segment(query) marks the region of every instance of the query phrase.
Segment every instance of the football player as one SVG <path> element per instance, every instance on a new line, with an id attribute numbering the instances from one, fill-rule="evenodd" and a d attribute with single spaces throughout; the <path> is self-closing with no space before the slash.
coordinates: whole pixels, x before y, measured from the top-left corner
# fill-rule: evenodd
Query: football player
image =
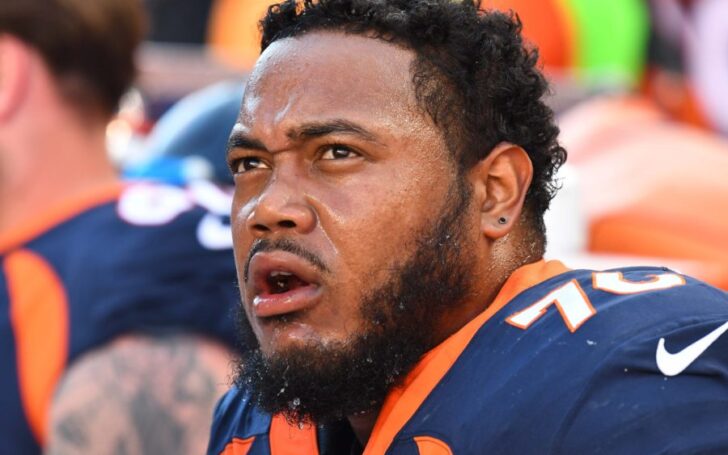
<path id="1" fill-rule="evenodd" d="M 223 391 L 234 333 L 230 310 L 237 299 L 228 217 L 230 196 L 212 186 L 200 185 L 187 189 L 148 185 L 122 185 L 106 156 L 105 127 L 134 75 L 133 54 L 143 34 L 140 4 L 130 0 L 14 0 L 0 2 L 0 293 L 0 453 L 19 455 L 41 454 L 201 453 L 207 444 L 209 419 L 215 402 Z"/>
<path id="2" fill-rule="evenodd" d="M 307 454 L 429 455 L 476 454 L 585 454 L 728 453 L 728 297 L 721 291 L 671 270 L 650 267 L 605 271 L 571 270 L 559 262 L 542 260 L 546 240 L 542 218 L 556 189 L 551 177 L 567 155 L 559 145 L 551 111 L 543 102 L 549 86 L 536 67 L 537 53 L 524 47 L 517 20 L 499 12 L 481 12 L 472 0 L 290 0 L 272 7 L 262 22 L 262 53 L 248 81 L 239 116 L 229 142 L 228 159 L 236 184 L 232 215 L 234 249 L 243 303 L 242 331 L 251 341 L 240 362 L 236 385 L 217 407 L 208 454 L 214 455 Z"/>

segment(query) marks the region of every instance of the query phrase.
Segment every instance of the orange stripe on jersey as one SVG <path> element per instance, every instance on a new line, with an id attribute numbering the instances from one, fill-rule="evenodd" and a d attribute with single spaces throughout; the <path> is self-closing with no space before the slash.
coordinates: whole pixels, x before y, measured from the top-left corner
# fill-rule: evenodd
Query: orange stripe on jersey
<path id="1" fill-rule="evenodd" d="M 4 261 L 4 268 L 7 279 L 10 302 L 10 316 L 15 339 L 21 400 L 30 426 L 39 443 L 43 446 L 47 430 L 47 418 L 55 386 L 65 366 L 68 346 L 68 322 L 67 296 L 60 280 L 53 269 L 44 259 L 32 252 L 25 250 L 20 250 L 7 256 Z"/>
<path id="2" fill-rule="evenodd" d="M 224 450 L 218 455 L 247 455 L 253 444 L 255 437 L 251 437 L 245 439 L 235 438 L 229 443 L 225 446 Z"/>
<path id="3" fill-rule="evenodd" d="M 113 200 L 119 197 L 124 187 L 122 182 L 117 183 L 98 188 L 78 195 L 48 209 L 44 209 L 43 213 L 24 222 L 20 225 L 5 232 L 0 233 L 0 254 L 37 236 L 58 224 L 88 209 Z"/>
<path id="4" fill-rule="evenodd" d="M 318 450 L 316 428 L 314 425 L 304 425 L 302 428 L 294 424 L 290 424 L 283 415 L 278 415 L 273 416 L 269 433 L 269 442 L 271 450 L 271 455 L 298 455 L 302 454 L 311 455 L 318 455 Z"/>
<path id="5" fill-rule="evenodd" d="M 557 261 L 540 261 L 524 266 L 515 271 L 504 284 L 496 297 L 487 309 L 439 345 L 425 355 L 422 360 L 406 378 L 403 386 L 390 392 L 385 401 L 363 455 L 379 455 L 385 453 L 397 434 L 409 420 L 462 353 L 478 330 L 496 313 L 505 306 L 520 292 L 568 270 L 563 264 Z"/>
<path id="6" fill-rule="evenodd" d="M 419 436 L 414 438 L 416 444 L 418 449 L 419 455 L 453 455 L 453 453 L 449 446 L 444 442 L 433 437 L 427 436 Z"/>

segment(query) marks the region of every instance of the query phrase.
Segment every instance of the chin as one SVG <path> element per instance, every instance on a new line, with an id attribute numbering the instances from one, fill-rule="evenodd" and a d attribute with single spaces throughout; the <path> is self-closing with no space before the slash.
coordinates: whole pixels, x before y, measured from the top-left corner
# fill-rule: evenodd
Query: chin
<path id="1" fill-rule="evenodd" d="M 258 328 L 258 337 L 259 345 L 263 355 L 267 358 L 283 352 L 293 350 L 320 349 L 335 346 L 346 346 L 348 337 L 334 335 L 300 320 L 282 320 L 282 316 L 273 321 L 266 321 Z"/>

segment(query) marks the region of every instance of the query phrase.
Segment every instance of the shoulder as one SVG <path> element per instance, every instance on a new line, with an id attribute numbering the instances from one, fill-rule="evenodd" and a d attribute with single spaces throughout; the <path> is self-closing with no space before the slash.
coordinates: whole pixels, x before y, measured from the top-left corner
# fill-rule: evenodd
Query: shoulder
<path id="1" fill-rule="evenodd" d="M 503 330 L 534 341 L 544 337 L 549 340 L 570 341 L 587 337 L 592 342 L 586 343 L 598 351 L 599 341 L 606 341 L 609 346 L 649 333 L 665 333 L 673 328 L 690 326 L 728 319 L 728 294 L 705 283 L 664 268 L 648 267 L 634 267 L 625 269 L 602 271 L 577 270 L 565 273 L 522 292 L 498 313 L 491 324 L 504 324 Z"/>
<path id="2" fill-rule="evenodd" d="M 130 451 L 136 453 L 202 453 L 208 437 L 207 427 L 214 404 L 223 391 L 220 385 L 228 374 L 229 352 L 218 344 L 204 338 L 187 335 L 164 337 L 146 337 L 135 335 L 120 338 L 85 355 L 67 369 L 57 387 L 50 412 L 50 434 L 47 452 L 54 454 L 109 454 Z"/>
<path id="3" fill-rule="evenodd" d="M 127 272 L 134 271 L 128 265 L 153 261 L 158 262 L 170 262 L 195 255 L 199 264 L 199 259 L 222 257 L 228 258 L 228 269 L 231 262 L 232 238 L 229 223 L 231 192 L 208 183 L 200 182 L 188 187 L 180 187 L 151 183 L 127 183 L 113 201 L 87 207 L 33 239 L 29 247 L 43 255 L 59 270 L 69 270 L 76 274 L 83 271 L 84 267 L 99 271 L 112 271 L 116 264 Z"/>
<path id="4" fill-rule="evenodd" d="M 58 228 L 56 236 L 46 236 L 40 248 L 58 273 L 67 294 L 71 330 L 70 359 L 121 334 L 132 332 L 159 333 L 186 331 L 212 336 L 231 346 L 235 345 L 233 311 L 239 300 L 236 284 L 236 272 L 232 251 L 232 237 L 229 225 L 230 194 L 210 184 L 201 183 L 185 188 L 146 183 L 134 183 L 126 186 L 116 201 L 86 211 Z"/>
<path id="5" fill-rule="evenodd" d="M 531 330 L 542 330 L 554 341 L 540 345 L 542 349 L 534 365 L 551 364 L 554 371 L 543 375 L 550 388 L 565 396 L 557 408 L 560 423 L 554 439 L 555 453 L 658 453 L 672 448 L 683 454 L 706 451 L 723 452 L 728 449 L 728 438 L 716 429 L 728 426 L 728 414 L 723 411 L 728 404 L 725 385 L 728 381 L 728 336 L 722 336 L 728 329 L 728 294 L 702 282 L 670 270 L 655 268 L 630 268 L 603 272 L 577 272 L 572 280 L 556 288 L 549 298 L 564 297 L 558 312 L 552 313 L 539 329 L 538 324 L 522 329 L 524 338 L 529 338 Z M 579 307 L 584 308 L 581 325 L 570 326 L 568 314 L 577 315 Z M 559 290 L 568 287 L 581 292 L 568 295 Z M 518 313 L 513 314 L 505 321 L 512 323 Z M 683 438 L 675 439 L 674 434 L 684 434 Z M 569 329 L 558 331 L 559 324 Z"/>
<path id="6" fill-rule="evenodd" d="M 725 385 L 728 381 L 728 336 L 714 336 L 704 349 L 682 360 L 680 374 L 669 376 L 672 358 L 660 365 L 656 359 L 661 343 L 668 353 L 678 353 L 714 331 L 728 329 L 728 298 L 725 293 L 701 282 L 663 268 L 632 268 L 602 272 L 580 270 L 564 273 L 521 292 L 479 329 L 466 348 L 405 428 L 402 436 L 429 435 L 449 443 L 456 454 L 477 447 L 496 453 L 657 453 L 684 428 L 696 437 L 684 446 L 692 450 L 703 444 L 724 448 L 727 437 L 710 436 L 715 426 L 728 425 L 728 414 L 716 409 L 728 406 Z M 697 424 L 696 416 L 704 412 L 710 424 Z"/>
<path id="7" fill-rule="evenodd" d="M 114 260 L 112 266 L 123 267 L 127 275 L 135 269 L 142 271 L 156 281 L 167 279 L 181 280 L 186 279 L 196 280 L 213 277 L 223 279 L 230 283 L 234 265 L 232 254 L 232 237 L 229 214 L 231 201 L 230 193 L 212 184 L 201 182 L 185 188 L 158 184 L 140 183 L 129 185 L 121 195 L 115 207 L 114 227 L 99 238 Z"/>
<path id="8" fill-rule="evenodd" d="M 578 270 L 568 272 L 541 283 L 522 292 L 485 324 L 474 339 L 474 348 L 481 343 L 491 343 L 495 337 L 506 352 L 511 352 L 513 361 L 525 360 L 551 362 L 555 365 L 569 366 L 572 375 L 590 376 L 608 359 L 617 357 L 628 351 L 632 359 L 639 352 L 641 358 L 648 359 L 655 371 L 660 372 L 660 366 L 654 361 L 658 340 L 671 334 L 699 332 L 711 327 L 716 328 L 728 320 L 728 294 L 705 283 L 664 268 L 635 267 L 617 270 L 600 271 Z M 645 351 L 635 351 L 638 346 L 644 347 Z"/>
<path id="9" fill-rule="evenodd" d="M 129 233 L 133 233 L 143 238 L 151 238 L 164 244 L 177 241 L 206 251 L 229 250 L 233 247 L 229 223 L 229 214 L 232 197 L 230 191 L 203 181 L 194 183 L 187 187 L 178 187 L 153 183 L 137 183 L 128 185 L 118 199 L 115 209 L 117 220 Z"/>
<path id="10" fill-rule="evenodd" d="M 541 284 L 522 293 L 496 317 L 491 326 L 498 326 L 499 332 L 517 358 L 527 358 L 534 362 L 552 363 L 555 373 L 594 382 L 595 378 L 605 373 L 637 371 L 650 374 L 661 381 L 678 373 L 668 362 L 661 362 L 659 353 L 666 348 L 676 351 L 716 330 L 721 332 L 728 319 L 728 294 L 705 283 L 664 268 L 637 267 L 610 271 L 573 271 Z M 728 366 L 728 351 L 718 348 L 724 343 L 728 348 L 728 337 L 721 338 L 716 331 L 716 337 L 697 362 L 689 364 L 691 371 L 698 372 L 707 359 L 714 357 Z"/>

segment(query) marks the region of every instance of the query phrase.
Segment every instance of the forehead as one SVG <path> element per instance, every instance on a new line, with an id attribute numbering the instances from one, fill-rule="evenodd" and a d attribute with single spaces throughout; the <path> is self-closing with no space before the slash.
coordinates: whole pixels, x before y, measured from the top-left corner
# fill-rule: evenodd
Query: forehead
<path id="1" fill-rule="evenodd" d="M 308 33 L 299 37 L 282 39 L 271 44 L 261 56 L 248 82 L 239 120 L 242 125 L 250 127 L 254 123 L 276 124 L 284 119 L 292 121 L 311 121 L 326 117 L 341 118 L 373 124 L 385 122 L 401 128 L 416 128 L 411 123 L 424 120 L 415 100 L 410 68 L 414 55 L 411 51 L 375 38 L 338 32 L 323 31 Z"/>

